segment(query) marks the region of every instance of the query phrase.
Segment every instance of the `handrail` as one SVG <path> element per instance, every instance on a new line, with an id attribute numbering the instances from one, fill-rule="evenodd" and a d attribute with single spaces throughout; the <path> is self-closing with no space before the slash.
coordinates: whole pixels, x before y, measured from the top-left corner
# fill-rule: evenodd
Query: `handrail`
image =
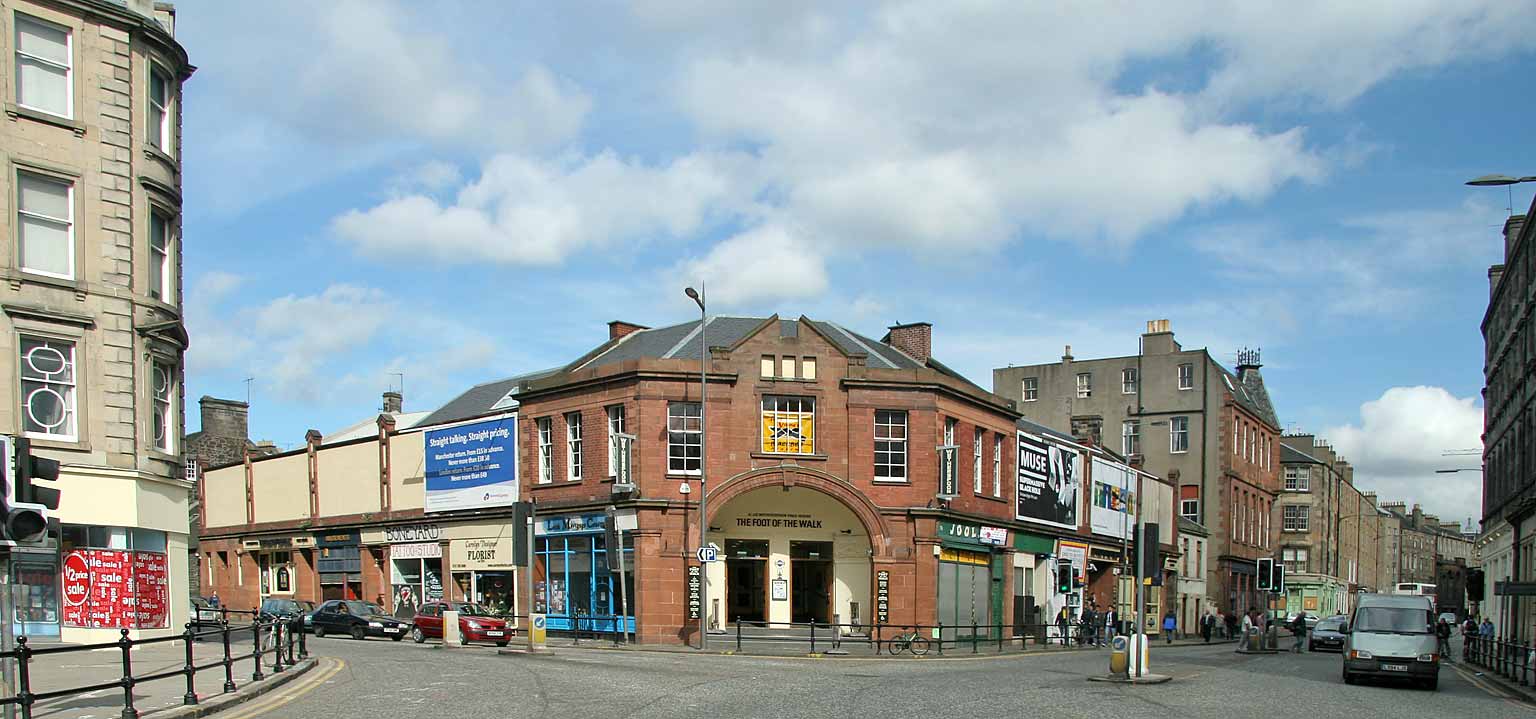
<path id="1" fill-rule="evenodd" d="M 808 643 L 810 652 L 815 653 L 819 642 L 831 641 L 833 647 L 840 649 L 843 644 L 869 645 L 876 655 L 895 637 L 914 632 L 922 633 L 942 656 L 946 647 L 957 649 L 968 648 L 972 654 L 980 652 L 982 646 L 994 647 L 998 654 L 1016 644 L 1019 650 L 1055 644 L 1083 646 L 1099 643 L 1100 637 L 1094 628 L 1078 624 L 984 624 L 978 623 L 954 625 L 939 624 L 867 624 L 816 622 L 781 622 L 734 619 L 736 650 L 741 651 L 744 643 Z M 783 636 L 742 634 L 743 627 L 770 629 L 810 629 L 807 634 L 800 636 Z M 818 630 L 831 630 L 829 634 L 818 635 Z"/>

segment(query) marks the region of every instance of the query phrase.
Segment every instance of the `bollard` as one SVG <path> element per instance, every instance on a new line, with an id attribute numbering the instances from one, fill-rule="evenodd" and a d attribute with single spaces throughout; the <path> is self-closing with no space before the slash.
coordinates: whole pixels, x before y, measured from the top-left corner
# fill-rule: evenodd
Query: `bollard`
<path id="1" fill-rule="evenodd" d="M 227 617 L 221 621 L 221 632 L 223 648 L 223 661 L 226 677 L 223 689 L 224 693 L 231 693 L 237 690 L 233 677 L 233 662 L 230 647 L 230 630 Z"/>
<path id="2" fill-rule="evenodd" d="M 944 641 L 943 624 L 941 620 L 938 624 L 938 631 L 937 644 L 940 656 L 944 655 L 943 654 Z M 917 631 L 916 627 L 913 631 Z"/>
<path id="3" fill-rule="evenodd" d="M 133 643 L 129 636 L 129 629 L 120 629 L 121 637 L 118 643 L 121 649 L 122 657 L 123 676 L 121 680 L 124 694 L 124 707 L 120 713 L 121 719 L 138 719 L 139 715 L 133 703 L 133 694 L 134 680 L 132 674 L 131 651 Z"/>
<path id="4" fill-rule="evenodd" d="M 810 623 L 810 653 L 815 654 L 816 652 L 816 623 L 814 619 Z"/>
<path id="5" fill-rule="evenodd" d="M 741 623 L 739 617 L 735 621 L 736 647 L 736 652 L 741 653 L 741 643 L 742 639 L 741 628 Z"/>
<path id="6" fill-rule="evenodd" d="M 274 663 L 273 668 L 273 673 L 275 674 L 284 672 L 283 659 L 283 640 L 282 623 L 280 618 L 275 617 L 271 620 L 270 627 L 273 633 L 273 642 L 272 651 Z"/>
<path id="7" fill-rule="evenodd" d="M 184 671 L 186 676 L 186 692 L 183 697 L 183 705 L 195 705 L 199 702 L 195 690 L 195 665 L 193 647 L 195 633 L 191 623 L 187 623 L 184 631 L 185 659 Z"/>
<path id="8" fill-rule="evenodd" d="M 263 652 L 262 647 L 260 624 L 259 620 L 253 619 L 251 626 L 253 637 L 253 647 L 254 669 L 252 676 L 252 681 L 260 681 L 264 679 L 264 675 L 262 669 L 261 657 Z"/>
<path id="9" fill-rule="evenodd" d="M 28 644 L 27 636 L 17 637 L 18 690 L 17 697 L 20 703 L 22 719 L 31 719 L 31 711 L 34 700 L 30 688 L 30 670 L 29 666 L 32 651 Z"/>
<path id="10" fill-rule="evenodd" d="M 299 659 L 303 660 L 309 657 L 307 650 L 307 632 L 303 626 L 303 619 L 301 617 L 296 620 L 299 630 L 298 634 L 299 650 Z"/>

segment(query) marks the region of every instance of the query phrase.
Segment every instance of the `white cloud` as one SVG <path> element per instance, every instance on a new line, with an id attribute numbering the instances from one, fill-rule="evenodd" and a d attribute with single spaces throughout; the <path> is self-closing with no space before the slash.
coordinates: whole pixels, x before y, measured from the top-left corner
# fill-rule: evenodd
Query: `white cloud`
<path id="1" fill-rule="evenodd" d="M 651 240 L 691 236 L 705 227 L 719 208 L 731 206 L 737 193 L 740 158 L 728 155 L 689 155 L 659 167 L 624 159 L 609 151 L 589 157 L 574 157 L 556 161 L 542 161 L 515 154 L 501 154 L 488 161 L 479 179 L 463 188 L 450 204 L 419 194 L 392 199 L 366 211 L 352 210 L 333 220 L 333 230 L 368 255 L 426 257 L 445 263 L 471 263 L 487 260 L 509 264 L 556 265 L 574 253 L 593 248 L 627 246 Z"/>
<path id="2" fill-rule="evenodd" d="M 710 305 L 736 307 L 755 303 L 769 303 L 779 300 L 800 300 L 818 296 L 827 289 L 829 282 L 824 258 L 815 245 L 789 229 L 775 224 L 770 224 L 734 236 L 714 246 L 705 256 L 685 261 L 672 270 L 675 285 L 704 281 Z"/>
<path id="3" fill-rule="evenodd" d="M 1329 428 L 1321 435 L 1332 441 L 1336 449 L 1355 466 L 1357 487 L 1378 492 L 1379 500 L 1422 504 L 1426 512 L 1438 514 L 1442 519 L 1459 521 L 1469 517 L 1481 519 L 1481 473 L 1436 474 L 1437 469 L 1477 466 L 1481 459 L 1443 456 L 1444 451 L 1480 448 L 1484 411 L 1474 398 L 1457 398 L 1441 387 L 1416 386 L 1389 388 L 1380 398 L 1362 404 L 1359 423 Z"/>

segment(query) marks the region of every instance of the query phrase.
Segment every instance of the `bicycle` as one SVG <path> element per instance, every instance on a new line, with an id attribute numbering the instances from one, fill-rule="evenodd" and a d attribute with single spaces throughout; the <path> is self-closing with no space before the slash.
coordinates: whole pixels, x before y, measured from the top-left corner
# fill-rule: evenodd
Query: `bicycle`
<path id="1" fill-rule="evenodd" d="M 900 634 L 889 641 L 888 650 L 892 656 L 898 655 L 903 651 L 909 651 L 916 656 L 921 656 L 927 653 L 930 645 L 929 640 L 923 637 L 915 631 L 904 634 Z"/>

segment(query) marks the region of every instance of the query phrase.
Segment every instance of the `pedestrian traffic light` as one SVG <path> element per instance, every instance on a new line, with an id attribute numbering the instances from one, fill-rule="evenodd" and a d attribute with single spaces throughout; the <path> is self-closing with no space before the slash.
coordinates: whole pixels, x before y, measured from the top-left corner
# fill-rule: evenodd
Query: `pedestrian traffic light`
<path id="1" fill-rule="evenodd" d="M 19 544 L 35 544 L 46 540 L 49 530 L 49 512 L 57 510 L 60 499 L 59 489 L 35 484 L 35 480 L 57 481 L 59 472 L 58 461 L 32 455 L 29 439 L 0 436 L 4 457 L 0 467 L 4 481 L 3 508 L 0 508 L 0 538 Z"/>
<path id="2" fill-rule="evenodd" d="M 1483 569 L 1468 569 L 1466 577 L 1466 593 L 1469 601 L 1480 602 L 1484 600 L 1485 592 L 1484 584 L 1485 582 L 1485 575 Z"/>
<path id="3" fill-rule="evenodd" d="M 1068 594 L 1072 592 L 1074 587 L 1074 570 L 1071 561 L 1067 559 L 1058 559 L 1057 564 L 1056 575 L 1058 588 L 1058 592 L 1062 594 Z"/>
<path id="4" fill-rule="evenodd" d="M 1256 588 L 1260 591 L 1273 591 L 1273 558 L 1257 558 L 1257 569 Z"/>
<path id="5" fill-rule="evenodd" d="M 1280 562 L 1272 562 L 1272 575 L 1270 591 L 1276 594 L 1281 594 L 1285 593 L 1285 573 L 1284 564 Z"/>

